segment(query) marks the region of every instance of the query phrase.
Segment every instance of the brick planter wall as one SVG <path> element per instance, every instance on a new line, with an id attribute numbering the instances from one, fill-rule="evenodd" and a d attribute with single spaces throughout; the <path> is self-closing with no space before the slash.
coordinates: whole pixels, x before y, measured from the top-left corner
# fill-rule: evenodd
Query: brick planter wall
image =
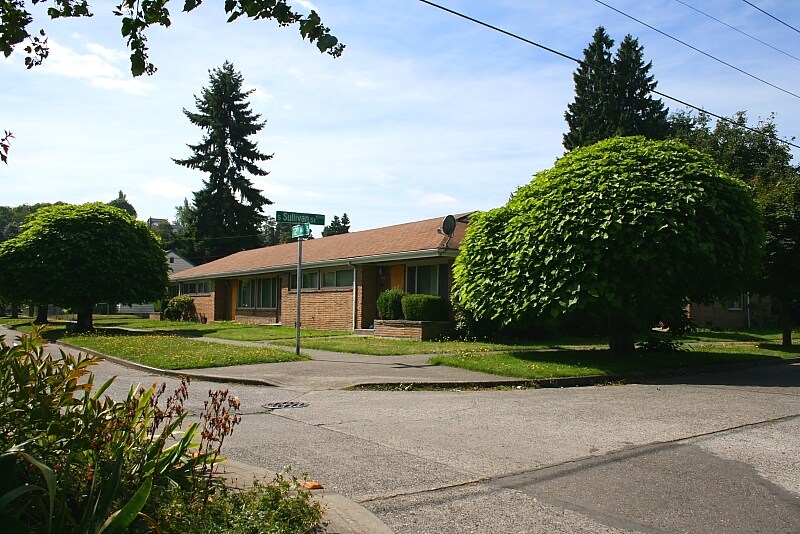
<path id="1" fill-rule="evenodd" d="M 376 320 L 374 324 L 374 337 L 385 337 L 409 339 L 422 341 L 423 340 L 433 340 L 452 336 L 453 330 L 453 323 L 450 321 L 420 321 L 398 320 Z"/>
<path id="2" fill-rule="evenodd" d="M 204 317 L 209 321 L 213 321 L 215 316 L 214 314 L 215 308 L 214 309 L 215 299 L 214 292 L 208 294 L 196 295 L 192 297 L 194 301 L 198 317 Z"/>
<path id="3" fill-rule="evenodd" d="M 267 324 L 276 324 L 278 321 L 278 309 L 248 309 L 238 308 L 236 311 L 236 321 L 243 323 L 258 324 L 262 325 Z"/>

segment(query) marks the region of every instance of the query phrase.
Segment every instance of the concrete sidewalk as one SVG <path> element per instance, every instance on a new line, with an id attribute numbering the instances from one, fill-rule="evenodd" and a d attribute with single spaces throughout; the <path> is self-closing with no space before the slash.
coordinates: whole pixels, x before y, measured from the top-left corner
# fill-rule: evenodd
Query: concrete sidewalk
<path id="1" fill-rule="evenodd" d="M 428 362 L 435 354 L 380 356 L 352 354 L 301 348 L 301 352 L 311 357 L 312 360 L 210 368 L 194 371 L 199 376 L 225 376 L 234 378 L 258 379 L 279 387 L 314 389 L 339 389 L 361 385 L 398 384 L 481 384 L 485 385 L 506 384 L 517 384 L 521 380 L 443 366 L 433 365 Z M 265 343 L 236 342 L 236 344 L 251 346 L 270 346 Z M 211 338 L 197 338 L 205 341 L 214 342 L 219 341 Z M 287 349 L 281 346 L 276 348 Z"/>

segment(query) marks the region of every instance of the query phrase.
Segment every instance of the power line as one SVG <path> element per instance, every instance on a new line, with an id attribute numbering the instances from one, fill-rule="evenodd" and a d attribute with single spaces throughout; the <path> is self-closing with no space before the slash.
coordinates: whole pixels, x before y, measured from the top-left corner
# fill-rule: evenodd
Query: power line
<path id="1" fill-rule="evenodd" d="M 713 16 L 681 0 L 674 0 L 677 2 L 693 10 L 698 13 L 719 23 L 741 34 L 786 56 L 799 62 L 800 62 L 800 58 L 793 55 L 762 40 Z"/>
<path id="2" fill-rule="evenodd" d="M 665 32 L 626 13 L 600 0 L 593 0 L 596 2 L 656 32 L 714 60 L 754 79 L 781 91 L 794 97 L 800 99 L 800 95 L 794 93 L 781 87 L 752 74 L 702 50 Z"/>
<path id="3" fill-rule="evenodd" d="M 440 5 L 428 0 L 418 0 L 421 2 L 435 8 L 466 20 L 534 46 L 584 66 L 586 64 L 581 60 L 513 33 L 446 7 Z M 708 111 L 703 108 L 662 92 L 651 90 L 654 94 L 675 102 L 740 128 L 759 134 L 765 133 L 754 128 L 740 124 L 730 118 Z M 777 141 L 792 147 L 800 149 L 800 146 L 784 139 L 766 134 L 769 138 L 770 137 Z"/>
<path id="4" fill-rule="evenodd" d="M 759 7 L 747 0 L 741 0 L 757 10 L 773 19 L 778 22 L 784 25 L 798 33 L 800 33 L 800 30 L 771 14 Z"/>

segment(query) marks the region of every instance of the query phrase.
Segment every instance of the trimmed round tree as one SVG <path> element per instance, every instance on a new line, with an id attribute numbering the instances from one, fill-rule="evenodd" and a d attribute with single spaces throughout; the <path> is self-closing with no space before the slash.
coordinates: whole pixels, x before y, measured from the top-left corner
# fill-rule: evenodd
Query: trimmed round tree
<path id="1" fill-rule="evenodd" d="M 92 311 L 94 304 L 100 302 L 129 304 L 153 301 L 163 296 L 168 282 L 168 266 L 158 238 L 149 230 L 144 222 L 136 220 L 123 210 L 100 203 L 79 205 L 56 205 L 40 209 L 26 222 L 18 236 L 0 244 L 0 294 L 37 302 L 46 302 L 76 309 L 78 316 L 78 331 L 92 330 Z"/>
<path id="2" fill-rule="evenodd" d="M 538 173 L 530 184 L 520 187 L 504 207 L 473 215 L 454 268 L 454 301 L 479 320 L 493 320 L 505 325 L 524 318 L 547 315 L 555 317 L 588 308 L 602 312 L 607 316 L 611 351 L 618 353 L 633 351 L 633 326 L 638 318 L 674 313 L 686 300 L 703 301 L 733 293 L 758 274 L 764 235 L 760 214 L 745 183 L 725 175 L 708 156 L 675 141 L 648 141 L 641 137 L 612 138 L 569 153 L 548 170 Z"/>

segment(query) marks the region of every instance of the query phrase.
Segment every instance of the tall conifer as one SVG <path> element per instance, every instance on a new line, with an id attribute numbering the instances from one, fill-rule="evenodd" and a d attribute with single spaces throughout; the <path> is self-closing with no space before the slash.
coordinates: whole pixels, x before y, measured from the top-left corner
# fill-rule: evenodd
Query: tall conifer
<path id="1" fill-rule="evenodd" d="M 652 62 L 644 62 L 643 46 L 628 33 L 623 40 L 616 52 L 614 60 L 614 115 L 617 122 L 616 135 L 643 135 L 648 138 L 657 140 L 666 138 L 669 131 L 667 116 L 668 111 L 660 99 L 654 99 L 651 94 L 658 84 L 651 73 Z"/>
<path id="2" fill-rule="evenodd" d="M 600 140 L 613 136 L 617 126 L 611 121 L 611 108 L 613 96 L 613 86 L 614 68 L 611 51 L 614 42 L 601 25 L 595 32 L 592 41 L 584 51 L 584 60 L 573 75 L 575 86 L 575 98 L 573 103 L 569 104 L 565 116 L 570 129 L 563 137 L 563 144 L 568 151 L 577 147 L 590 145 Z"/>
<path id="3" fill-rule="evenodd" d="M 251 137 L 263 129 L 266 122 L 259 122 L 260 115 L 253 112 L 246 98 L 253 92 L 242 90 L 243 78 L 227 60 L 221 68 L 210 71 L 210 85 L 203 89 L 200 97 L 195 96 L 197 112 L 183 110 L 190 122 L 200 127 L 205 132 L 199 144 L 188 144 L 193 154 L 185 159 L 174 159 L 175 163 L 207 173 L 203 189 L 194 193 L 193 205 L 186 215 L 184 238 L 191 242 L 191 259 L 201 263 L 239 251 L 260 246 L 259 234 L 265 219 L 262 208 L 271 203 L 246 175 L 265 176 L 269 173 L 258 166 L 258 162 L 270 160 L 272 156 L 261 153 Z"/>
<path id="4" fill-rule="evenodd" d="M 568 107 L 564 117 L 570 129 L 563 137 L 563 144 L 567 150 L 590 145 L 600 140 L 615 136 L 643 135 L 651 139 L 664 139 L 668 133 L 667 110 L 660 99 L 654 99 L 651 94 L 658 84 L 651 73 L 652 62 L 644 62 L 643 47 L 630 34 L 625 37 L 613 58 L 611 52 L 614 42 L 601 25 L 596 30 L 592 41 L 584 51 L 584 60 L 573 75 L 575 86 L 575 99 Z"/>

